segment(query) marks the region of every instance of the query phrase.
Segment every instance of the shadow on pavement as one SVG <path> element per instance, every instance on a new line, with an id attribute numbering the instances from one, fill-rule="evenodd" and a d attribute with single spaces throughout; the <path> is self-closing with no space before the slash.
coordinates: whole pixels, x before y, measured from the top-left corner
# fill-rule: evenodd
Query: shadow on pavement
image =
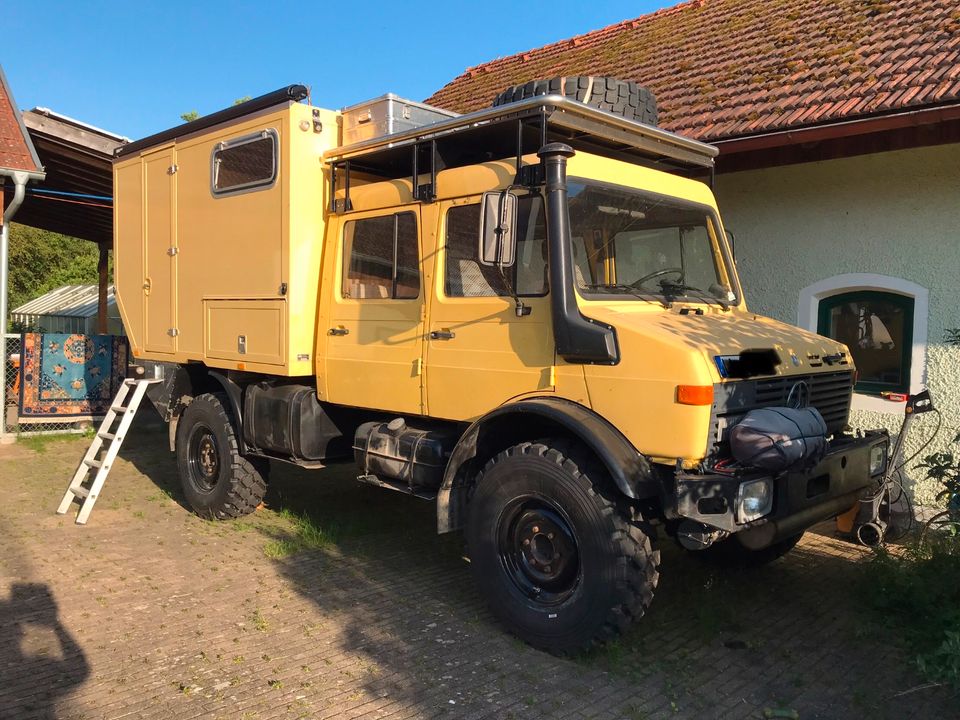
<path id="1" fill-rule="evenodd" d="M 57 718 L 56 706 L 59 701 L 87 679 L 90 674 L 90 668 L 83 650 L 60 621 L 57 604 L 47 584 L 17 582 L 12 585 L 8 599 L 0 602 L 0 720 L 31 718 L 40 720 Z"/>

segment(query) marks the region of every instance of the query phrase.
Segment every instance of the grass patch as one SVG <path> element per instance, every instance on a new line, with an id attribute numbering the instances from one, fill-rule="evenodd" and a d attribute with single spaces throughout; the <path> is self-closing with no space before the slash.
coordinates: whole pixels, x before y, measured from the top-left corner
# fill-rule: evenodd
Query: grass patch
<path id="1" fill-rule="evenodd" d="M 60 433 L 36 435 L 22 435 L 18 436 L 17 443 L 21 446 L 39 454 L 45 453 L 49 444 L 57 442 L 89 440 L 89 435 L 85 432 L 83 433 Z"/>
<path id="2" fill-rule="evenodd" d="M 260 610 L 261 609 L 256 609 L 251 616 L 251 620 L 256 630 L 261 632 L 265 632 L 269 629 L 269 625 L 267 621 Z"/>
<path id="3" fill-rule="evenodd" d="M 887 632 L 892 631 L 912 658 L 918 672 L 928 681 L 960 688 L 960 538 L 952 537 L 922 546 L 913 544 L 902 556 L 895 556 L 880 549 L 872 562 L 865 564 L 858 586 L 863 604 L 870 610 L 876 622 L 882 623 Z"/>
<path id="4" fill-rule="evenodd" d="M 291 524 L 294 532 L 293 537 L 282 537 L 267 542 L 264 547 L 264 553 L 269 557 L 275 559 L 283 558 L 304 550 L 324 549 L 332 546 L 336 543 L 338 536 L 338 528 L 334 525 L 324 527 L 307 512 L 298 514 L 285 508 L 280 514 L 282 518 Z"/>

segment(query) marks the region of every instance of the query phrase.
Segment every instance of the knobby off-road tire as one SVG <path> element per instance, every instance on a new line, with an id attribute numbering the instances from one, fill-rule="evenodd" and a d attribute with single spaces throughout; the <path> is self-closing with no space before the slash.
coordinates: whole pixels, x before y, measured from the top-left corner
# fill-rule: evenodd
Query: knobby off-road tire
<path id="1" fill-rule="evenodd" d="M 509 631 L 532 645 L 555 654 L 577 653 L 618 635 L 633 621 L 641 617 L 651 602 L 659 577 L 660 553 L 654 546 L 654 531 L 643 522 L 632 522 L 604 483 L 607 472 L 575 446 L 558 440 L 520 443 L 498 454 L 484 467 L 468 509 L 467 540 L 473 574 L 493 613 Z"/>
<path id="2" fill-rule="evenodd" d="M 495 107 L 536 96 L 558 94 L 626 118 L 654 126 L 658 124 L 658 111 L 655 97 L 652 92 L 633 81 L 601 76 L 568 76 L 529 81 L 523 84 L 511 86 L 497 95 L 493 103 Z"/>
<path id="3" fill-rule="evenodd" d="M 799 542 L 805 533 L 801 532 L 797 535 L 778 541 L 767 547 L 757 550 L 747 548 L 741 543 L 736 535 L 713 545 L 704 550 L 696 551 L 697 556 L 707 561 L 720 566 L 727 567 L 756 568 L 766 565 L 780 558 L 792 550 Z"/>
<path id="4" fill-rule="evenodd" d="M 197 514 L 204 518 L 221 520 L 239 517 L 253 512 L 263 499 L 266 489 L 265 474 L 267 467 L 263 461 L 255 462 L 240 455 L 233 424 L 228 413 L 226 395 L 209 393 L 198 396 L 186 407 L 178 424 L 176 442 L 177 463 L 184 493 L 189 504 Z"/>

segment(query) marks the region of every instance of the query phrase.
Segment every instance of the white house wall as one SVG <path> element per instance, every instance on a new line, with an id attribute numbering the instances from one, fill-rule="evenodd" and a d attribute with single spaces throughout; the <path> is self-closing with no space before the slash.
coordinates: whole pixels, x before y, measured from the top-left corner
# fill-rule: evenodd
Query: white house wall
<path id="1" fill-rule="evenodd" d="M 960 145 L 947 145 L 719 175 L 715 187 L 726 227 L 735 233 L 737 261 L 749 309 L 792 323 L 815 324 L 817 314 L 810 315 L 810 297 L 818 288 L 829 287 L 831 277 L 849 274 L 854 287 L 922 288 L 927 291 L 928 314 L 925 320 L 926 348 L 915 348 L 914 363 L 925 355 L 925 379 L 943 415 L 943 431 L 919 457 L 938 450 L 957 450 L 952 441 L 960 428 L 960 348 L 947 347 L 943 341 L 945 329 L 960 327 Z M 899 428 L 903 405 L 862 398 L 855 401 L 851 421 L 854 426 Z M 909 472 L 917 502 L 933 505 L 936 485 L 926 480 L 913 462 Z M 932 414 L 916 421 L 906 448 L 907 456 L 918 450 L 935 425 Z"/>

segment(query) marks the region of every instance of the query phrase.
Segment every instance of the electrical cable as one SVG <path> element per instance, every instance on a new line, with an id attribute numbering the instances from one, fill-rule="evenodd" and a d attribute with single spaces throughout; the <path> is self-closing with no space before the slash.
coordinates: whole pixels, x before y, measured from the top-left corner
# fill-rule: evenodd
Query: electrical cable
<path id="1" fill-rule="evenodd" d="M 96 203 L 84 201 L 67 199 L 65 198 L 40 195 L 33 195 L 37 199 L 41 199 L 51 201 L 61 202 L 86 206 L 109 209 L 113 209 L 113 206 L 100 203 Z"/>
<path id="2" fill-rule="evenodd" d="M 891 520 L 893 519 L 894 513 L 893 506 L 902 499 L 905 506 L 907 521 L 898 534 L 894 535 L 888 531 L 888 535 L 886 539 L 892 542 L 896 542 L 908 535 L 915 525 L 914 511 L 912 503 L 901 482 L 891 478 L 891 483 L 899 487 L 900 492 L 896 501 L 888 500 L 888 506 Z M 888 524 L 888 529 L 894 526 L 892 522 Z"/>
<path id="3" fill-rule="evenodd" d="M 921 446 L 910 456 L 899 464 L 894 470 L 890 472 L 890 475 L 899 471 L 916 458 L 921 452 L 927 448 L 930 444 L 939 434 L 942 428 L 943 420 L 941 412 L 935 407 L 931 411 L 935 413 L 937 417 L 937 424 L 935 429 Z"/>
<path id="4" fill-rule="evenodd" d="M 887 479 L 882 488 L 881 493 L 886 492 L 888 496 L 888 509 L 891 520 L 893 516 L 893 506 L 902 500 L 905 505 L 907 520 L 904 528 L 894 537 L 887 537 L 890 541 L 895 542 L 903 538 L 912 530 L 915 525 L 914 508 L 911 500 L 903 485 L 903 481 L 893 478 L 906 466 L 923 452 L 939 434 L 942 428 L 943 418 L 939 409 L 933 407 L 932 412 L 936 412 L 937 422 L 936 427 L 919 448 L 887 474 Z M 899 488 L 899 493 L 894 501 L 890 491 L 893 486 Z"/>

